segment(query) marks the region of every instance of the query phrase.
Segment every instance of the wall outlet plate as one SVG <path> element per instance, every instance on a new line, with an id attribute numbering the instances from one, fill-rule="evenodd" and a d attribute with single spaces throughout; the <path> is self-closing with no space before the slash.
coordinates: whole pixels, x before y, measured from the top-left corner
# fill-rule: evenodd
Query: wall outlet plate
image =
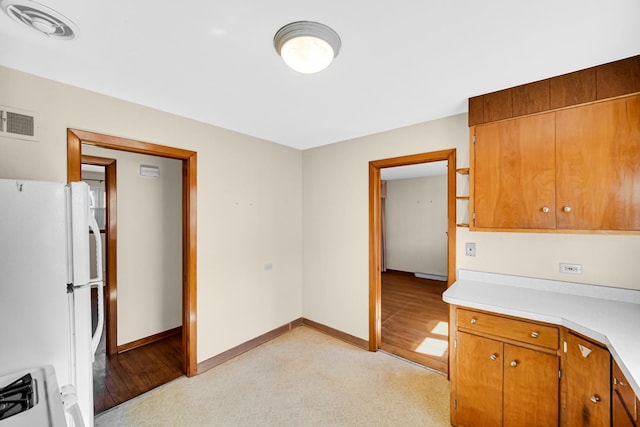
<path id="1" fill-rule="evenodd" d="M 582 266 L 583 265 L 579 264 L 560 263 L 560 273 L 575 274 L 582 274 Z"/>
<path id="2" fill-rule="evenodd" d="M 467 242 L 466 244 L 465 242 L 465 255 L 475 257 L 476 255 L 476 244 L 471 242 Z"/>

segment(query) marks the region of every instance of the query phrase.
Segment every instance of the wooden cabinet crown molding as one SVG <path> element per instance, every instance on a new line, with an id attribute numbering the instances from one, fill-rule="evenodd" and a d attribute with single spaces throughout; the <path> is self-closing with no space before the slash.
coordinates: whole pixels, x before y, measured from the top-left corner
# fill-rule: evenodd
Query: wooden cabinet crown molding
<path id="1" fill-rule="evenodd" d="M 632 57 L 518 86 L 469 98 L 469 126 L 475 125 L 547 111 L 620 96 L 640 92 L 640 54 Z"/>

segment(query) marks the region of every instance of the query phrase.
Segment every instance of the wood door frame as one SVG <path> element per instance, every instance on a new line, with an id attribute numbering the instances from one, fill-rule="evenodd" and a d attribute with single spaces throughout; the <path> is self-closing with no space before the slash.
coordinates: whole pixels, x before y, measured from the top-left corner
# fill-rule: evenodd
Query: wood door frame
<path id="1" fill-rule="evenodd" d="M 106 158 L 94 156 L 81 155 L 81 163 L 100 166 L 104 167 L 106 199 L 106 215 L 105 238 L 106 265 L 105 284 L 105 320 L 106 350 L 108 357 L 117 354 L 117 246 L 117 198 L 116 159 Z"/>
<path id="2" fill-rule="evenodd" d="M 84 143 L 104 148 L 181 160 L 182 164 L 182 248 L 182 274 L 183 278 L 182 287 L 182 329 L 183 371 L 189 377 L 197 374 L 197 321 L 196 286 L 197 218 L 196 200 L 197 194 L 197 156 L 196 152 L 92 132 L 68 128 L 67 133 L 67 140 L 68 182 L 81 181 L 81 145 Z"/>
<path id="3" fill-rule="evenodd" d="M 381 267 L 380 263 L 381 247 L 381 174 L 380 170 L 384 168 L 410 165 L 444 160 L 448 162 L 447 171 L 448 240 L 447 249 L 447 286 L 451 286 L 456 276 L 456 149 L 438 151 L 378 160 L 369 162 L 369 351 L 376 351 L 380 348 L 382 324 L 381 317 Z"/>

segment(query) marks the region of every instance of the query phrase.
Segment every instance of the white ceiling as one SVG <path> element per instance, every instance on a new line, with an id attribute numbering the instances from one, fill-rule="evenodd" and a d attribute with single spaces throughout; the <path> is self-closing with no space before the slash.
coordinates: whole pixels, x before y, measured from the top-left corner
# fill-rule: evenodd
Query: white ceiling
<path id="1" fill-rule="evenodd" d="M 529 1 L 505 0 L 394 0 L 327 0 L 311 2 L 298 0 L 192 1 L 173 2 L 158 0 L 43 0 L 39 2 L 69 17 L 79 27 L 79 37 L 71 41 L 52 40 L 21 26 L 0 12 L 0 64 L 23 71 L 300 149 L 313 147 L 465 112 L 468 97 L 640 54 L 640 0 L 547 0 Z M 315 20 L 331 26 L 343 39 L 340 54 L 329 68 L 315 75 L 298 74 L 287 67 L 273 49 L 272 38 L 279 27 L 296 20 Z"/>

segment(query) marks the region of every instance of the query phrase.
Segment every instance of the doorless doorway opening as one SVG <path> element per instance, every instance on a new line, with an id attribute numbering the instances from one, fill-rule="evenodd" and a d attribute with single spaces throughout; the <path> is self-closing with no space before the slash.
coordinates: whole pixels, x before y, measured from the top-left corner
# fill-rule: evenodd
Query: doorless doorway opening
<path id="1" fill-rule="evenodd" d="M 81 166 L 82 160 L 81 145 L 86 144 L 116 150 L 157 156 L 181 160 L 182 164 L 182 268 L 183 275 L 182 292 L 182 329 L 183 371 L 188 376 L 193 376 L 197 374 L 196 329 L 196 244 L 197 237 L 196 222 L 196 199 L 197 153 L 186 150 L 75 129 L 67 129 L 67 140 L 68 182 L 81 181 Z"/>
<path id="2" fill-rule="evenodd" d="M 381 345 L 382 322 L 381 284 L 381 169 L 444 160 L 448 162 L 447 169 L 447 287 L 455 281 L 456 211 L 456 149 L 438 151 L 373 161 L 369 162 L 369 351 L 377 351 Z"/>

